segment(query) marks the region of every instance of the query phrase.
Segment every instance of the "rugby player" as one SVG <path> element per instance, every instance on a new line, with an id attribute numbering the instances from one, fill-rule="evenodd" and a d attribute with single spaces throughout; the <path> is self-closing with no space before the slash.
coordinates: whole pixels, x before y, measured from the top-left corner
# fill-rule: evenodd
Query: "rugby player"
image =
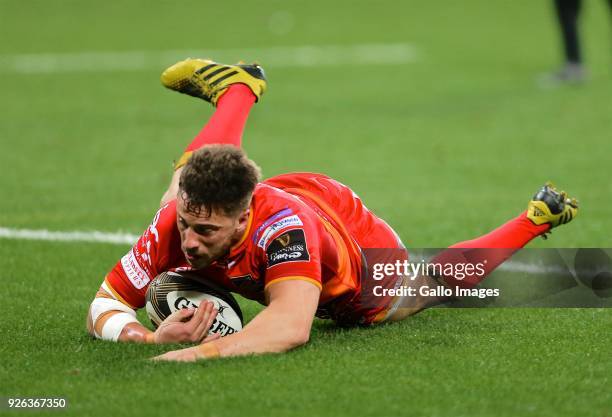
<path id="1" fill-rule="evenodd" d="M 164 343 L 199 343 L 195 346 L 164 353 L 157 360 L 193 361 L 199 359 L 286 351 L 308 342 L 314 317 L 330 318 L 341 325 L 367 325 L 400 320 L 429 306 L 431 302 L 400 297 L 383 297 L 374 303 L 364 298 L 364 250 L 375 248 L 404 251 L 404 245 L 390 226 L 367 209 L 350 188 L 325 175 L 310 173 L 290 173 L 260 181 L 260 168 L 240 149 L 242 134 L 250 109 L 261 98 L 268 84 L 259 65 L 225 65 L 206 60 L 188 59 L 171 66 L 162 75 L 162 83 L 168 88 L 209 101 L 217 110 L 179 160 L 171 183 L 151 224 L 132 248 L 109 272 L 91 304 L 87 319 L 89 332 L 97 338 L 125 342 Z M 137 321 L 135 310 L 144 307 L 147 287 L 157 274 L 169 271 L 188 271 L 267 306 L 240 331 L 222 338 L 205 336 L 217 313 L 212 304 L 204 302 L 196 309 L 181 310 L 171 315 L 153 332 Z M 470 262 L 484 265 L 484 275 L 466 279 L 475 284 L 528 242 L 573 219 L 577 213 L 577 202 L 546 184 L 528 204 L 527 210 L 495 230 L 474 240 L 458 243 L 435 257 L 438 262 Z M 430 276 L 423 274 L 420 282 L 435 285 L 452 277 Z M 478 248 L 499 248 L 494 253 Z"/>

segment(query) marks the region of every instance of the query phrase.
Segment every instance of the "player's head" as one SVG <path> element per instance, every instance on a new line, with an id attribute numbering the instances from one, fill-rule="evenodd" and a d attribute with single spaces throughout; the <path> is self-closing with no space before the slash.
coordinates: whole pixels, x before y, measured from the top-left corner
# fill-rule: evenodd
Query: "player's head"
<path id="1" fill-rule="evenodd" d="M 180 232 L 182 249 L 189 263 L 195 268 L 203 268 L 228 253 L 231 246 L 239 241 L 246 229 L 249 213 L 249 207 L 253 192 L 260 179 L 260 169 L 241 149 L 226 145 L 212 145 L 204 147 L 193 153 L 181 174 L 177 199 L 177 224 Z"/>

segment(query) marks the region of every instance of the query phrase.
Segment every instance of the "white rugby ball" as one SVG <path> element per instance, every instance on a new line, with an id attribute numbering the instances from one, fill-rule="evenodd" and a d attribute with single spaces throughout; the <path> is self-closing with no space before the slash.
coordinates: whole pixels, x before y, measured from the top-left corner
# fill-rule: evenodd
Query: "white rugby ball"
<path id="1" fill-rule="evenodd" d="M 212 301 L 218 311 L 216 319 L 210 329 L 209 334 L 218 333 L 224 336 L 240 331 L 243 326 L 243 319 L 241 310 L 235 298 L 227 291 L 214 284 L 193 279 L 187 273 L 165 272 L 156 277 L 151 283 L 146 294 L 146 311 L 153 325 L 157 328 L 162 321 L 171 314 L 181 309 L 197 307 L 203 301 Z"/>

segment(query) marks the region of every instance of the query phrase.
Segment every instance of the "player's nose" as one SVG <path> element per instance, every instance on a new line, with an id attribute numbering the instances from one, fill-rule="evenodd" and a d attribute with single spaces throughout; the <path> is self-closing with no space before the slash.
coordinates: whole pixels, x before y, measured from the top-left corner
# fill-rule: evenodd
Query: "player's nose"
<path id="1" fill-rule="evenodd" d="M 200 245 L 195 233 L 193 232 L 189 229 L 187 229 L 184 234 L 183 239 L 183 246 L 186 252 L 190 254 L 194 254 L 197 253 L 199 246 Z"/>

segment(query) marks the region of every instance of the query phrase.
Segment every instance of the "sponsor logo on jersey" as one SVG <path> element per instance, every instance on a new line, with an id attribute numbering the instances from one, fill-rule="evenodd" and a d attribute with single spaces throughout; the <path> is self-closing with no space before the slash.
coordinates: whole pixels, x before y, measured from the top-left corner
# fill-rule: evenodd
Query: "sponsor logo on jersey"
<path id="1" fill-rule="evenodd" d="M 252 239 L 255 244 L 261 235 L 262 231 L 272 224 L 272 223 L 281 218 L 291 215 L 293 212 L 290 208 L 285 208 L 266 219 L 256 230 L 253 235 Z"/>
<path id="2" fill-rule="evenodd" d="M 124 271 L 126 275 L 136 289 L 141 289 L 145 287 L 149 282 L 150 278 L 146 272 L 141 266 L 138 262 L 134 253 L 131 249 L 126 255 L 121 258 L 121 264 Z"/>
<path id="3" fill-rule="evenodd" d="M 305 237 L 303 229 L 293 229 L 277 237 L 271 242 L 266 251 L 268 259 L 268 268 L 278 264 L 286 262 L 305 261 L 309 261 L 310 259 Z"/>
<path id="4" fill-rule="evenodd" d="M 285 233 L 277 238 L 277 241 L 284 247 L 288 246 L 290 242 L 290 235 L 287 233 Z"/>
<path id="5" fill-rule="evenodd" d="M 268 245 L 269 240 L 277 233 L 282 230 L 290 227 L 303 226 L 301 219 L 296 215 L 285 217 L 272 224 L 265 229 L 262 234 L 261 237 L 257 243 L 257 246 L 264 248 Z"/>

